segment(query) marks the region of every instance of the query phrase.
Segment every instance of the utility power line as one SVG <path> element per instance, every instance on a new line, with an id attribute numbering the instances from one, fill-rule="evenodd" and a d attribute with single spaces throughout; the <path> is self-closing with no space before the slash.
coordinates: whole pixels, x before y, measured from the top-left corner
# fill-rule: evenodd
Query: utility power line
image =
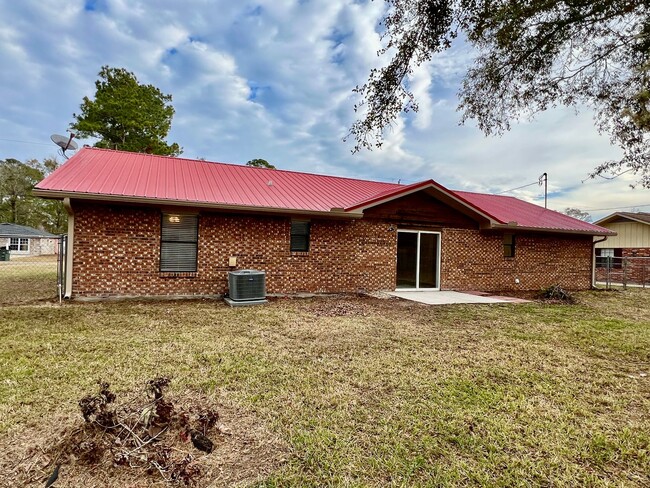
<path id="1" fill-rule="evenodd" d="M 518 187 L 507 190 L 497 193 L 495 193 L 495 195 L 499 195 L 517 190 L 531 186 L 535 185 L 539 185 L 539 181 L 534 181 L 536 182 L 531 183 Z"/>
<path id="2" fill-rule="evenodd" d="M 598 211 L 609 210 L 630 209 L 635 208 L 646 207 L 650 206 L 650 204 L 643 204 L 639 205 L 624 206 L 616 207 L 603 208 L 591 209 L 581 209 L 584 211 Z"/>
<path id="3" fill-rule="evenodd" d="M 11 139 L 0 138 L 0 141 L 13 142 L 26 144 L 39 145 L 48 146 L 52 146 L 52 144 L 48 143 L 44 143 L 28 141 Z"/>
<path id="4" fill-rule="evenodd" d="M 548 208 L 548 175 L 545 171 L 538 179 L 536 182 L 532 182 L 528 184 L 515 188 L 503 191 L 495 194 L 495 195 L 499 195 L 511 192 L 528 187 L 535 185 L 539 185 L 540 186 L 544 185 L 544 209 Z"/>

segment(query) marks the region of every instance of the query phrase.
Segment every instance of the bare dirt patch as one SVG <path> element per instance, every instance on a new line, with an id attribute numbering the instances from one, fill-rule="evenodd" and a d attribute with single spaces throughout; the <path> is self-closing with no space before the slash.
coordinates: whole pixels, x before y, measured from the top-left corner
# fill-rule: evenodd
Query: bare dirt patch
<path id="1" fill-rule="evenodd" d="M 42 419 L 36 426 L 11 432 L 2 442 L 5 447 L 0 453 L 1 486 L 106 487 L 203 486 L 232 486 L 247 485 L 268 476 L 282 465 L 287 456 L 287 447 L 254 416 L 225 401 L 219 401 L 192 390 L 173 395 L 163 395 L 162 391 L 166 386 L 163 378 L 162 383 L 149 382 L 145 396 L 141 391 L 116 396 L 106 383 L 101 384 L 99 393 L 88 395 L 80 400 L 81 415 Z"/>
<path id="2" fill-rule="evenodd" d="M 374 301 L 366 299 L 345 297 L 345 298 L 337 297 L 339 298 L 330 298 L 314 301 L 305 307 L 309 313 L 317 317 L 335 317 L 354 316 L 364 317 L 375 314 Z"/>

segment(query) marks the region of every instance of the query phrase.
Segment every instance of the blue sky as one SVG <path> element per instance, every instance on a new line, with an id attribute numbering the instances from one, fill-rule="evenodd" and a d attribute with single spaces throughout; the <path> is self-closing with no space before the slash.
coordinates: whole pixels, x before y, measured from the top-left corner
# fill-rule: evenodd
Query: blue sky
<path id="1" fill-rule="evenodd" d="M 620 152 L 594 130 L 591 112 L 556 108 L 533 120 L 518 124 L 504 137 L 486 138 L 471 124 L 459 126 L 456 93 L 462 75 L 474 53 L 462 44 L 419 69 L 410 81 L 420 105 L 419 113 L 400 117 L 388 131 L 383 149 L 351 155 L 352 143 L 341 142 L 355 117 L 353 87 L 364 82 L 370 69 L 381 64 L 375 53 L 381 46 L 377 25 L 385 7 L 382 1 L 324 0 L 270 0 L 266 1 L 158 0 L 154 2 L 129 0 L 0 0 L 5 22 L 0 27 L 0 158 L 39 159 L 57 154 L 48 137 L 53 133 L 65 133 L 84 96 L 93 97 L 96 77 L 102 64 L 132 70 L 141 82 L 151 83 L 172 96 L 176 113 L 168 140 L 184 147 L 183 156 L 240 164 L 254 158 L 265 158 L 279 168 L 404 183 L 432 178 L 452 189 L 498 193 L 536 181 L 543 172 L 549 173 L 549 208 L 561 210 L 569 206 L 589 209 L 595 218 L 611 212 L 602 209 L 650 204 L 650 190 L 629 188 L 630 178 L 582 181 L 598 162 L 617 157 Z M 510 194 L 543 205 L 543 189 L 535 185 Z"/>

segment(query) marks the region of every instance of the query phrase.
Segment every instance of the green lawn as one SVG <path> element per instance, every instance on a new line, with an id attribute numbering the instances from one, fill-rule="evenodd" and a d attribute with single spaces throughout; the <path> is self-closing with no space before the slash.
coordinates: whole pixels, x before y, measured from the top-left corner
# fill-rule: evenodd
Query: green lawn
<path id="1" fill-rule="evenodd" d="M 284 461 L 258 484 L 269 486 L 650 486 L 650 291 L 632 290 L 621 292 L 586 292 L 578 295 L 578 305 L 531 304 L 424 306 L 394 299 L 340 298 L 274 301 L 262 307 L 232 309 L 219 302 L 119 302 L 87 304 L 0 306 L 0 446 L 0 465 L 5 473 L 14 466 L 23 432 L 35 443 L 58 425 L 78 422 L 77 400 L 94 389 L 97 378 L 107 379 L 118 393 L 135 391 L 149 378 L 163 374 L 173 376 L 172 391 L 178 395 L 191 390 L 228 403 L 279 439 Z"/>

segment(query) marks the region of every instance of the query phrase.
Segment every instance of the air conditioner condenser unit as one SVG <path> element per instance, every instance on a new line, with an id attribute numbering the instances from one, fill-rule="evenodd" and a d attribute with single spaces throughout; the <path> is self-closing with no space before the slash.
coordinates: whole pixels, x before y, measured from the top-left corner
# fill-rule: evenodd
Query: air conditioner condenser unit
<path id="1" fill-rule="evenodd" d="M 256 270 L 239 270 L 230 272 L 228 277 L 229 291 L 229 296 L 225 299 L 231 306 L 266 303 L 265 272 Z"/>

